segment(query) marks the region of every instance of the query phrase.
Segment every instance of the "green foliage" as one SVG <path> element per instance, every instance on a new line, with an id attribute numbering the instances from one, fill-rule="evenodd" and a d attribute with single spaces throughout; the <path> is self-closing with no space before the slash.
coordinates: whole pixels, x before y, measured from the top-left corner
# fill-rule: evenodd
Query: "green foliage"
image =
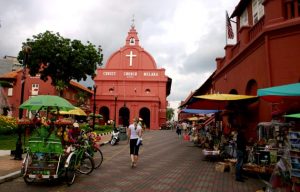
<path id="1" fill-rule="evenodd" d="M 113 128 L 112 125 L 95 125 L 95 130 L 103 133 L 107 132 L 111 132 Z"/>
<path id="2" fill-rule="evenodd" d="M 0 133 L 0 150 L 12 150 L 16 148 L 16 144 L 18 137 L 18 135 L 17 134 L 7 135 L 1 135 Z M 23 143 L 23 140 L 22 141 Z"/>
<path id="3" fill-rule="evenodd" d="M 96 46 L 87 41 L 87 45 L 83 45 L 80 40 L 72 40 L 63 37 L 58 33 L 55 34 L 49 31 L 44 32 L 33 36 L 33 39 L 27 39 L 27 42 L 23 42 L 23 46 L 29 46 L 32 48 L 27 60 L 25 53 L 20 50 L 18 58 L 20 60 L 26 60 L 26 64 L 30 71 L 30 75 L 34 76 L 39 73 L 42 80 L 47 81 L 50 76 L 52 80 L 52 85 L 58 85 L 60 81 L 64 82 L 68 85 L 70 80 L 74 79 L 78 81 L 82 80 L 86 80 L 88 75 L 94 76 L 97 65 L 101 66 L 102 64 L 103 54 L 101 53 L 102 49 L 96 50 Z"/>
<path id="4" fill-rule="evenodd" d="M 96 124 L 95 127 L 94 131 L 98 133 L 102 133 L 111 132 L 113 128 L 112 125 L 100 125 Z M 80 125 L 80 129 L 87 130 L 91 129 L 92 128 L 88 125 L 90 124 L 85 123 Z"/>
<path id="5" fill-rule="evenodd" d="M 1 80 L 0 82 L 0 86 L 3 87 L 14 87 L 11 85 L 13 84 L 9 82 L 4 80 Z"/>
<path id="6" fill-rule="evenodd" d="M 172 119 L 174 116 L 174 109 L 172 108 L 167 108 L 167 113 L 166 111 L 167 115 L 166 113 L 167 119 L 168 121 L 172 120 Z"/>
<path id="7" fill-rule="evenodd" d="M 16 145 L 18 138 L 18 134 L 2 135 L 0 133 L 0 150 L 14 150 L 16 149 Z M 25 141 L 24 139 L 24 135 L 22 132 L 22 136 L 21 140 L 23 147 L 27 145 L 28 145 L 28 141 L 29 137 L 25 137 Z"/>
<path id="8" fill-rule="evenodd" d="M 76 100 L 77 101 L 76 106 L 80 106 L 84 104 L 85 104 L 86 101 L 88 97 L 87 93 L 79 90 L 75 96 Z"/>
<path id="9" fill-rule="evenodd" d="M 6 135 L 16 133 L 17 127 L 16 119 L 12 117 L 9 117 L 0 115 L 0 135 Z"/>

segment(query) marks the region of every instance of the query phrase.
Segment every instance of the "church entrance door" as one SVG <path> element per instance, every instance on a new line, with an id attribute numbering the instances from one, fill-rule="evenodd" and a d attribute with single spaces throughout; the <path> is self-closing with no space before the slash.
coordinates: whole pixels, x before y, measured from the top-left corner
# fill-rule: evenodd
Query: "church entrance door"
<path id="1" fill-rule="evenodd" d="M 100 108 L 99 112 L 100 116 L 101 114 L 103 118 L 102 119 L 100 122 L 101 125 L 102 123 L 102 125 L 108 122 L 109 119 L 110 121 L 109 114 L 109 108 L 105 106 L 104 106 Z"/>
<path id="2" fill-rule="evenodd" d="M 146 128 L 150 128 L 150 110 L 148 108 L 144 107 L 145 108 L 141 108 L 139 112 L 139 117 L 143 119 L 143 123 L 145 124 Z"/>

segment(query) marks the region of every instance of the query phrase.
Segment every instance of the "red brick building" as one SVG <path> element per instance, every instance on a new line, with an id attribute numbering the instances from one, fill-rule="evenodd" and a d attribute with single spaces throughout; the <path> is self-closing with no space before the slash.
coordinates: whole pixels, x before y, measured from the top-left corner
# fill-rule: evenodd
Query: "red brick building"
<path id="1" fill-rule="evenodd" d="M 237 24 L 237 41 L 235 45 L 225 45 L 225 56 L 216 58 L 217 65 L 215 73 L 212 78 L 211 87 L 206 89 L 208 93 L 212 92 L 241 94 L 250 95 L 257 95 L 257 89 L 299 82 L 300 78 L 300 4 L 298 0 L 241 0 L 231 15 L 231 18 L 236 18 Z M 274 109 L 274 104 L 268 103 L 266 101 L 260 100 L 257 104 L 248 106 L 247 114 L 244 115 L 243 122 L 249 130 L 249 136 L 256 137 L 256 126 L 258 122 L 271 120 Z M 299 100 L 295 103 L 285 104 L 285 111 L 295 110 L 299 104 Z"/>
<path id="2" fill-rule="evenodd" d="M 96 102 L 97 112 L 103 115 L 105 123 L 109 120 L 115 120 L 117 126 L 128 126 L 134 117 L 139 117 L 143 119 L 147 127 L 151 129 L 158 129 L 162 124 L 166 122 L 166 109 L 168 104 L 166 98 L 170 93 L 171 83 L 171 79 L 165 75 L 165 69 L 161 68 L 158 68 L 154 59 L 151 55 L 140 46 L 139 41 L 135 27 L 133 24 L 127 36 L 125 46 L 111 55 L 108 60 L 104 68 L 97 69 L 97 75 L 94 79 L 96 87 Z"/>
<path id="3" fill-rule="evenodd" d="M 10 82 L 10 87 L 2 87 L 2 91 L 1 98 L 2 98 L 1 105 L 1 111 L 3 112 L 3 107 L 8 107 L 14 117 L 19 117 L 19 107 L 21 99 L 21 81 L 23 73 L 23 69 L 18 69 L 20 70 L 10 72 L 0 75 L 0 81 Z M 24 94 L 23 101 L 28 100 L 31 96 L 42 95 L 59 95 L 59 92 L 55 88 L 55 87 L 51 85 L 51 79 L 45 82 L 40 79 L 39 75 L 33 77 L 26 73 L 26 76 L 24 88 Z M 70 86 L 63 91 L 63 97 L 75 106 L 77 104 L 76 97 L 77 92 L 85 92 L 87 95 L 86 105 L 89 107 L 84 109 L 90 111 L 90 100 L 93 94 L 93 92 L 87 88 L 78 83 L 74 81 L 70 81 Z"/>

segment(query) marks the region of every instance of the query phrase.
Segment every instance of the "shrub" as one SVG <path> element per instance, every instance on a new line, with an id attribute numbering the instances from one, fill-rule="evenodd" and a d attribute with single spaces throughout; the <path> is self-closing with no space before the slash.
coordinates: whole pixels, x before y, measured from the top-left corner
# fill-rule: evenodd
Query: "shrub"
<path id="1" fill-rule="evenodd" d="M 94 131 L 99 132 L 97 133 L 111 132 L 113 127 L 111 126 L 113 125 L 101 125 L 95 124 Z M 80 125 L 80 129 L 87 130 L 91 128 L 89 124 L 87 123 L 82 124 Z"/>
<path id="2" fill-rule="evenodd" d="M 17 122 L 15 118 L 13 117 L 11 117 L 0 115 L 0 134 L 2 135 L 6 135 L 16 133 L 17 129 L 18 125 L 17 127 Z"/>

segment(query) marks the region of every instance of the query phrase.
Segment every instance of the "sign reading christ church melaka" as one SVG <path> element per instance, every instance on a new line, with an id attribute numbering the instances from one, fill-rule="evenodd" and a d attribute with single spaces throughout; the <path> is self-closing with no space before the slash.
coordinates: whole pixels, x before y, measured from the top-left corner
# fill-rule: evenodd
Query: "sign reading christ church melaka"
<path id="1" fill-rule="evenodd" d="M 135 71 L 131 72 L 133 71 L 128 72 L 124 71 L 126 72 L 123 72 L 123 76 L 130 77 L 138 76 L 138 72 Z M 159 75 L 159 73 L 157 72 L 143 72 L 143 76 L 152 77 L 158 77 Z M 116 76 L 117 73 L 113 71 L 109 72 L 103 72 L 103 75 L 106 76 Z"/>

